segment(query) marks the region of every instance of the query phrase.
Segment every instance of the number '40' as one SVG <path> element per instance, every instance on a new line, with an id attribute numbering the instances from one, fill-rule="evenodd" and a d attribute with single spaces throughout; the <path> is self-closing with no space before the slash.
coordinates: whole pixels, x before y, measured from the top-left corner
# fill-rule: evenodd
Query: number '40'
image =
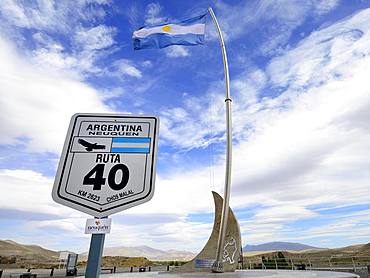
<path id="1" fill-rule="evenodd" d="M 116 190 L 121 190 L 127 185 L 129 178 L 129 170 L 127 166 L 123 164 L 115 164 L 110 170 L 108 174 L 108 184 L 111 189 Z M 104 178 L 104 172 L 105 164 L 97 164 L 94 168 L 87 173 L 83 179 L 83 185 L 93 185 L 93 190 L 101 190 L 102 185 L 105 185 L 106 181 L 106 178 Z M 122 172 L 121 178 L 119 182 L 116 182 L 116 176 L 118 171 Z"/>

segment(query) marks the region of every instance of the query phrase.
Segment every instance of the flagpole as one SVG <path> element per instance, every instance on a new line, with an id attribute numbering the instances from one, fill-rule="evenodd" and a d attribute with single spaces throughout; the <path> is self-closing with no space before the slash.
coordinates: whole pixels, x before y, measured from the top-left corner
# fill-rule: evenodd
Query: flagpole
<path id="1" fill-rule="evenodd" d="M 230 85 L 228 64 L 226 50 L 224 41 L 220 27 L 216 17 L 211 7 L 209 7 L 208 10 L 212 18 L 217 30 L 221 46 L 224 69 L 224 74 L 226 89 L 226 96 L 225 100 L 226 110 L 226 132 L 227 138 L 226 161 L 225 183 L 224 194 L 224 199 L 222 209 L 222 213 L 217 247 L 216 258 L 212 268 L 212 272 L 221 273 L 223 272 L 222 256 L 225 239 L 229 210 L 229 200 L 230 196 L 231 176 L 232 154 L 232 125 L 231 104 L 232 100 L 230 96 Z"/>

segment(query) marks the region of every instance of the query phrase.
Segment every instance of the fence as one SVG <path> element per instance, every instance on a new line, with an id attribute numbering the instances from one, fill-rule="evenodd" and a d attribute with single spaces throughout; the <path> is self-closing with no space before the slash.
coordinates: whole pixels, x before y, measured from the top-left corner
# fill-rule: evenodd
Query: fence
<path id="1" fill-rule="evenodd" d="M 276 256 L 264 257 L 255 256 L 251 257 L 243 257 L 243 262 L 240 268 L 247 269 L 280 269 L 303 270 L 330 270 L 352 272 L 356 273 L 360 271 L 370 274 L 370 256 L 332 256 L 328 257 L 300 256 L 292 257 L 294 256 L 285 257 L 280 251 Z M 364 276 L 369 278 L 370 276 Z"/>
<path id="2" fill-rule="evenodd" d="M 49 277 L 66 277 L 66 269 L 3 269 L 5 270 L 0 270 L 1 272 L 0 278 L 9 278 L 30 277 L 44 278 Z M 151 272 L 168 271 L 170 268 L 170 266 L 164 265 L 155 265 L 157 266 L 135 267 L 118 267 L 114 266 L 110 267 L 102 267 L 101 272 L 103 274 L 114 273 L 137 272 Z M 79 276 L 85 274 L 86 268 L 77 268 L 77 275 Z M 34 275 L 36 276 L 26 276 L 28 275 Z"/>

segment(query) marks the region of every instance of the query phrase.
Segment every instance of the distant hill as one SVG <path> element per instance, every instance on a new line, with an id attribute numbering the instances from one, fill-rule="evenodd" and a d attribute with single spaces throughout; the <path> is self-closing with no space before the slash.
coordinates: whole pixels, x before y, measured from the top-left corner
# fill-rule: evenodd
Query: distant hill
<path id="1" fill-rule="evenodd" d="M 0 256 L 14 256 L 21 257 L 29 259 L 48 260 L 59 260 L 59 252 L 54 251 L 46 249 L 36 245 L 23 245 L 11 240 L 0 240 Z"/>
<path id="2" fill-rule="evenodd" d="M 358 254 L 359 253 L 358 255 L 363 256 L 370 256 L 370 243 L 363 245 L 360 247 Z"/>
<path id="3" fill-rule="evenodd" d="M 257 245 L 245 245 L 243 248 L 243 252 L 265 251 L 297 251 L 317 249 L 318 250 L 323 249 L 316 247 L 298 243 L 284 242 L 268 242 L 270 243 L 266 243 Z"/>
<path id="4" fill-rule="evenodd" d="M 14 267 L 20 266 L 31 267 L 38 265 L 44 265 L 42 266 L 57 264 L 59 259 L 59 252 L 54 251 L 46 249 L 36 245 L 23 245 L 11 240 L 0 240 L 0 262 L 8 264 L 9 263 L 14 265 Z"/>
<path id="5" fill-rule="evenodd" d="M 103 252 L 103 256 L 112 256 L 135 257 L 144 257 L 152 261 L 170 261 L 174 260 L 183 261 L 188 261 L 195 257 L 196 254 L 187 251 L 171 250 L 165 251 L 157 249 L 152 248 L 147 246 L 137 246 L 133 247 L 106 247 Z M 83 257 L 87 257 L 88 253 L 86 252 L 81 254 L 83 260 Z"/>
<path id="6" fill-rule="evenodd" d="M 309 249 L 298 251 L 282 251 L 283 254 L 287 261 L 292 260 L 299 261 L 306 264 L 309 260 L 319 262 L 318 258 L 337 258 L 337 263 L 343 262 L 348 263 L 352 258 L 356 257 L 361 258 L 363 264 L 368 264 L 368 258 L 370 255 L 370 243 L 366 244 L 361 244 L 348 246 L 339 248 L 329 249 Z M 245 251 L 245 249 L 243 254 L 246 259 L 250 263 L 258 265 L 261 261 L 262 257 L 269 258 L 274 258 L 278 256 L 278 251 Z"/>
<path id="7" fill-rule="evenodd" d="M 0 265 L 12 263 L 14 267 L 21 266 L 33 267 L 40 266 L 44 266 L 58 264 L 59 260 L 59 251 L 49 250 L 36 245 L 24 245 L 11 240 L 0 240 Z M 145 246 L 137 246 L 135 247 L 112 247 L 104 248 L 103 256 L 120 257 L 115 259 L 109 258 L 105 259 L 110 261 L 117 260 L 117 264 L 119 265 L 124 262 L 132 265 L 136 265 L 136 261 L 141 265 L 145 264 L 145 258 L 149 260 L 166 261 L 171 261 L 175 260 L 180 261 L 190 261 L 196 254 L 186 251 L 170 250 L 164 251 Z M 87 260 L 87 252 L 79 255 L 79 261 Z"/>
<path id="8" fill-rule="evenodd" d="M 305 255 L 310 256 L 310 255 L 326 257 L 335 256 L 370 256 L 370 245 L 369 243 L 367 244 L 362 244 L 352 245 L 344 247 L 339 248 L 327 249 L 306 250 L 301 252 L 302 255 Z"/>

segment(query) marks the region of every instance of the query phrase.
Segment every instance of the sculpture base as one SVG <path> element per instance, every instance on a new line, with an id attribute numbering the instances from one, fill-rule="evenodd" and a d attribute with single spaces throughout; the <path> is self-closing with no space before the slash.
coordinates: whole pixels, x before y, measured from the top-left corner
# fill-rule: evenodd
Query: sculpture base
<path id="1" fill-rule="evenodd" d="M 213 264 L 212 268 L 212 272 L 215 273 L 223 273 L 224 271 L 222 262 L 216 261 Z"/>
<path id="2" fill-rule="evenodd" d="M 206 244 L 202 250 L 194 259 L 178 268 L 171 270 L 171 272 L 182 273 L 191 273 L 198 272 L 207 273 L 215 272 L 213 273 L 233 272 L 240 267 L 239 262 L 241 254 L 241 236 L 238 221 L 230 207 L 229 210 L 224 246 L 222 256 L 218 262 L 215 262 L 217 247 L 222 212 L 223 198 L 215 192 L 212 192 L 215 205 L 215 216 L 213 230 Z"/>

